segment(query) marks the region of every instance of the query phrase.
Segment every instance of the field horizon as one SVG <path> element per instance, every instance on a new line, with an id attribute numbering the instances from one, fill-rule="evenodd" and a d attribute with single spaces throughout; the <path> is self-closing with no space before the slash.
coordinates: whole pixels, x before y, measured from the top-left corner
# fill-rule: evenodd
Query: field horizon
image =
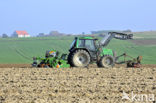
<path id="1" fill-rule="evenodd" d="M 60 52 L 61 53 L 67 53 L 68 55 L 68 51 L 70 47 L 70 45 L 73 40 L 75 36 L 76 35 L 71 35 L 73 36 L 62 36 L 56 37 L 58 36 L 52 37 L 41 37 L 21 38 L 0 38 L 0 52 L 1 50 L 0 59 L 0 64 L 28 64 L 32 63 L 32 58 L 35 57 L 44 57 L 46 50 L 56 50 Z M 110 43 L 106 48 L 112 49 L 117 52 L 117 55 L 119 55 L 125 52 L 129 55 L 135 58 L 138 56 L 143 56 L 143 60 L 142 63 L 145 64 L 156 64 L 155 62 L 156 60 L 156 53 L 155 55 L 156 49 L 156 32 L 154 31 L 150 31 L 152 32 L 137 32 L 133 33 L 134 35 L 134 39 L 132 40 L 125 40 L 127 41 L 113 39 Z"/>

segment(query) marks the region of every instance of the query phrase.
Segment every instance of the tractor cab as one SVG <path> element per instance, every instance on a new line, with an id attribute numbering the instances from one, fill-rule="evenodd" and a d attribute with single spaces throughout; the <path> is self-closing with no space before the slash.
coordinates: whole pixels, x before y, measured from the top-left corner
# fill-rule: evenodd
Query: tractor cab
<path id="1" fill-rule="evenodd" d="M 89 51 L 96 51 L 97 47 L 96 42 L 98 39 L 97 38 L 89 37 L 75 37 L 74 41 L 72 43 L 69 51 L 72 51 L 77 48 L 86 49 Z"/>

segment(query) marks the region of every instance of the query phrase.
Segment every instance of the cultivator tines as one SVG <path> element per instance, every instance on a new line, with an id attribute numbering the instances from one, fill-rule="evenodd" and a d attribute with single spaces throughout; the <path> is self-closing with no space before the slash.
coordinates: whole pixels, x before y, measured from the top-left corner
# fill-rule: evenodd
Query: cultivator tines
<path id="1" fill-rule="evenodd" d="M 45 64 L 40 64 L 40 66 L 38 67 L 44 68 L 45 66 Z"/>
<path id="2" fill-rule="evenodd" d="M 127 64 L 127 68 L 128 67 L 140 68 L 141 66 L 141 64 L 142 56 L 137 56 L 139 57 L 135 58 L 126 54 L 127 53 L 123 53 L 123 54 L 117 57 L 116 56 L 116 63 L 118 64 L 122 64 L 126 63 Z M 120 57 L 124 57 L 124 60 L 119 62 L 117 62 L 117 61 Z M 127 57 L 131 58 L 133 60 L 126 60 Z"/>
<path id="3" fill-rule="evenodd" d="M 141 64 L 142 56 L 137 56 L 139 57 L 135 58 L 134 59 L 127 62 L 127 67 L 129 67 L 140 68 L 141 66 Z"/>
<path id="4" fill-rule="evenodd" d="M 141 66 L 141 64 L 139 63 L 131 62 L 133 63 L 129 62 L 127 63 L 127 67 L 129 67 L 140 68 Z"/>

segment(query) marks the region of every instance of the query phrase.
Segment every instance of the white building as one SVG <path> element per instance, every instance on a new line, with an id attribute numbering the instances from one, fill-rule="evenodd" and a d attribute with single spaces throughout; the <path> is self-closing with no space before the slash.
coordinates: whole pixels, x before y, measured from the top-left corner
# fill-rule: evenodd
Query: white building
<path id="1" fill-rule="evenodd" d="M 23 37 L 30 37 L 30 35 L 25 31 L 15 31 L 12 36 L 13 37 L 20 37 L 18 38 Z"/>

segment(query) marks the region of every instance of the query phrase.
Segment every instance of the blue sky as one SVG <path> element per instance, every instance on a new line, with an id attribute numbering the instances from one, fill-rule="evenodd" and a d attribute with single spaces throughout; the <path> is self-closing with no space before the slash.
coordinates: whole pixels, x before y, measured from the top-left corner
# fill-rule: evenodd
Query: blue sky
<path id="1" fill-rule="evenodd" d="M 137 31 L 156 30 L 156 0 L 0 0 L 0 35 L 3 33 L 11 34 L 16 30 L 26 30 L 32 35 L 36 35 L 39 33 L 48 33 L 52 30 L 57 30 L 64 33 L 71 33 L 76 34 L 84 32 L 89 33 L 90 31 L 97 30 L 117 30 L 132 29 L 133 31 Z"/>

